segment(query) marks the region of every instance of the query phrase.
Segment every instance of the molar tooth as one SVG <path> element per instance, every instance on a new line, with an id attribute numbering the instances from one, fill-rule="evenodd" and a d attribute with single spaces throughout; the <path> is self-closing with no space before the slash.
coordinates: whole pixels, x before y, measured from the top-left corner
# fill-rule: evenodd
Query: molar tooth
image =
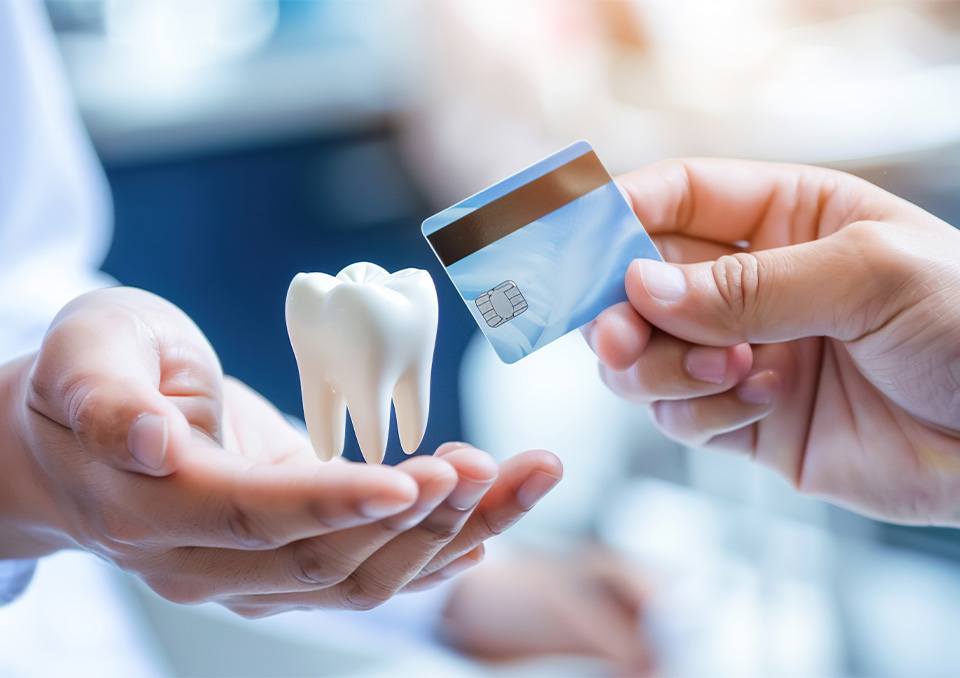
<path id="1" fill-rule="evenodd" d="M 437 301 L 435 288 L 427 271 L 409 268 L 392 274 L 373 264 L 362 262 L 344 268 L 336 277 L 321 273 L 295 275 L 287 294 L 286 315 L 288 331 L 298 365 L 302 387 L 305 418 L 312 443 L 319 457 L 326 460 L 342 453 L 345 421 L 344 409 L 349 410 L 363 456 L 371 464 L 383 460 L 389 428 L 391 395 L 396 409 L 402 448 L 409 454 L 416 450 L 423 438 L 428 417 L 430 376 L 437 325 Z"/>

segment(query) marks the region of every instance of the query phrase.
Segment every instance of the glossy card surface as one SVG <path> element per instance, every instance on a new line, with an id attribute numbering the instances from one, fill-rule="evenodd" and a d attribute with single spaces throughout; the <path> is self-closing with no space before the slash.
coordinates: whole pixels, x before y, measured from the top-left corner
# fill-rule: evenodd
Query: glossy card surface
<path id="1" fill-rule="evenodd" d="M 607 307 L 625 300 L 624 277 L 629 263 L 636 258 L 661 258 L 635 214 L 588 143 L 580 141 L 423 221 L 423 233 L 487 339 L 504 362 L 514 362 L 592 320 Z"/>

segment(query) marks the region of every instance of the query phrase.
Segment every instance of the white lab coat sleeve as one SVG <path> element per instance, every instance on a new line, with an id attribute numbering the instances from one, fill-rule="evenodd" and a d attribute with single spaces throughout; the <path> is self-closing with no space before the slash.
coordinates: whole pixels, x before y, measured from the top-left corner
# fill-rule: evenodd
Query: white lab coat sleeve
<path id="1" fill-rule="evenodd" d="M 75 296 L 113 282 L 98 271 L 109 245 L 111 204 L 105 177 L 74 107 L 44 10 L 38 1 L 0 2 L 0 363 L 37 348 L 45 330 L 58 310 Z"/>
<path id="2" fill-rule="evenodd" d="M 110 202 L 105 178 L 71 101 L 47 18 L 39 1 L 18 0 L 0 3 L 0 363 L 37 348 L 49 323 L 61 307 L 77 295 L 112 282 L 98 271 L 110 241 Z M 0 561 L 0 606 L 12 600 L 27 586 L 36 564 L 32 561 Z"/>

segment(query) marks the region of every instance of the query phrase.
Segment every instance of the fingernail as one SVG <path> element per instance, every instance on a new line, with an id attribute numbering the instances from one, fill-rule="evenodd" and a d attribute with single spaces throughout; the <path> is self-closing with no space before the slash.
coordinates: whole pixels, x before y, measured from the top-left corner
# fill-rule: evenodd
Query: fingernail
<path id="1" fill-rule="evenodd" d="M 713 384 L 722 384 L 725 378 L 727 363 L 727 350 L 722 348 L 702 347 L 693 347 L 687 353 L 684 360 L 684 366 L 688 374 L 695 379 Z"/>
<path id="2" fill-rule="evenodd" d="M 132 456 L 142 465 L 152 470 L 158 470 L 162 465 L 166 455 L 168 439 L 168 425 L 165 417 L 150 413 L 144 413 L 137 418 L 131 427 L 128 434 L 128 448 Z"/>
<path id="3" fill-rule="evenodd" d="M 541 499 L 559 482 L 560 478 L 540 471 L 537 471 L 520 486 L 516 493 L 516 499 L 518 504 L 525 510 L 529 510 Z"/>
<path id="4" fill-rule="evenodd" d="M 449 505 L 458 510 L 467 510 L 477 504 L 490 486 L 491 482 L 476 481 L 468 479 L 461 479 L 453 491 L 447 498 Z"/>
<path id="5" fill-rule="evenodd" d="M 744 403 L 756 405 L 769 405 L 774 401 L 779 383 L 776 373 L 771 370 L 767 370 L 750 376 L 737 386 L 736 391 L 737 395 Z"/>
<path id="6" fill-rule="evenodd" d="M 673 302 L 682 298 L 686 292 L 686 280 L 681 270 L 672 265 L 660 261 L 649 259 L 637 259 L 634 264 L 638 266 L 643 285 L 650 296 L 661 301 Z"/>
<path id="7" fill-rule="evenodd" d="M 395 498 L 375 497 L 361 502 L 359 509 L 361 514 L 368 518 L 379 519 L 394 515 L 410 507 L 410 501 Z"/>

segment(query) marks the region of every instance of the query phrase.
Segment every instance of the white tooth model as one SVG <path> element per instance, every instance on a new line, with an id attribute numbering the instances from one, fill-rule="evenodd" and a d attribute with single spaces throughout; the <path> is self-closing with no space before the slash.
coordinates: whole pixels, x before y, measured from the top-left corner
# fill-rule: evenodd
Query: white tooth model
<path id="1" fill-rule="evenodd" d="M 342 453 L 344 445 L 345 411 L 349 410 L 361 451 L 367 463 L 382 463 L 387 443 L 391 397 L 394 403 L 402 449 L 409 454 L 418 449 L 424 435 L 428 416 L 430 380 L 438 318 L 438 305 L 435 287 L 429 273 L 420 269 L 404 269 L 391 274 L 373 263 L 362 262 L 351 264 L 334 276 L 323 273 L 298 273 L 291 282 L 286 299 L 286 324 L 299 369 L 306 425 L 313 446 L 320 459 L 328 460 Z"/>

